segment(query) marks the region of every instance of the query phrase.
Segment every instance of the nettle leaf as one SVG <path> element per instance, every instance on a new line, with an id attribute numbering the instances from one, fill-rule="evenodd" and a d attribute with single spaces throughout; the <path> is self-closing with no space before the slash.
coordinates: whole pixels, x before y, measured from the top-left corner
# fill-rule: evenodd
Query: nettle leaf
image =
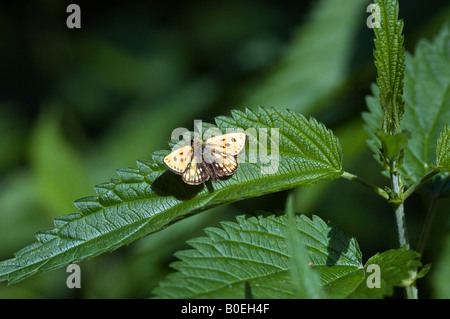
<path id="1" fill-rule="evenodd" d="M 442 132 L 437 144 L 437 166 L 443 171 L 450 171 L 450 126 L 448 125 L 447 124 Z"/>
<path id="2" fill-rule="evenodd" d="M 377 69 L 377 82 L 379 89 L 380 104 L 382 109 L 382 131 L 391 134 L 395 134 L 400 132 L 400 125 L 404 111 L 403 90 L 403 82 L 405 67 L 405 63 L 404 48 L 403 44 L 404 40 L 402 33 L 403 29 L 403 20 L 398 20 L 399 8 L 399 4 L 397 0 L 375 0 L 375 4 L 380 10 L 380 27 L 373 28 L 375 35 L 375 52 L 374 50 L 375 65 Z"/>
<path id="3" fill-rule="evenodd" d="M 375 158 L 379 161 L 380 159 L 380 152 L 382 145 L 380 140 L 377 135 L 377 132 L 380 130 L 381 126 L 382 113 L 380 105 L 379 94 L 379 89 L 376 84 L 372 83 L 371 87 L 371 95 L 366 96 L 366 104 L 368 108 L 368 112 L 363 112 L 362 117 L 365 123 L 364 128 L 369 137 L 367 144 L 373 153 Z"/>
<path id="4" fill-rule="evenodd" d="M 274 216 L 246 218 L 242 216 L 237 216 L 237 222 L 221 222 L 223 229 L 209 228 L 205 230 L 208 237 L 197 238 L 187 242 L 196 249 L 177 252 L 175 256 L 181 260 L 173 263 L 172 267 L 179 271 L 169 275 L 154 291 L 156 298 L 245 298 L 247 285 L 253 298 L 292 298 L 297 296 L 291 275 L 290 268 L 292 264 L 288 246 L 289 226 L 290 219 L 286 215 L 278 217 Z M 311 218 L 301 215 L 294 218 L 296 233 L 306 249 L 309 258 L 302 260 L 303 263 L 318 271 L 322 285 L 330 284 L 350 272 L 362 267 L 361 254 L 356 240 L 334 226 L 326 223 L 317 216 Z M 304 279 L 301 274 L 297 279 Z"/>
<path id="5" fill-rule="evenodd" d="M 412 284 L 411 279 L 411 272 L 415 273 L 421 265 L 419 253 L 409 249 L 400 248 L 402 249 L 393 249 L 382 253 L 378 253 L 368 260 L 364 268 L 367 279 L 361 282 L 351 295 L 349 295 L 349 298 L 373 298 L 382 298 L 385 296 L 392 296 L 394 291 L 393 289 L 395 286 L 404 287 Z M 377 279 L 375 279 L 376 273 L 379 269 L 379 278 L 380 282 L 379 287 L 368 285 L 367 281 L 370 281 L 373 285 Z M 369 267 L 374 264 L 378 269 Z M 368 277 L 370 276 L 374 276 L 374 278 Z"/>
<path id="6" fill-rule="evenodd" d="M 309 260 L 308 253 L 305 246 L 302 242 L 300 236 L 298 236 L 296 225 L 296 219 L 294 209 L 294 198 L 292 192 L 288 197 L 286 204 L 287 229 L 286 240 L 288 255 L 292 257 L 290 259 L 291 263 L 289 267 L 291 274 L 294 294 L 294 298 L 307 299 L 317 299 L 323 297 L 323 293 L 321 289 L 320 280 L 318 274 L 314 272 L 310 264 L 304 261 Z"/>
<path id="7" fill-rule="evenodd" d="M 406 131 L 392 135 L 393 134 L 385 133 L 380 130 L 376 132 L 376 135 L 380 141 L 382 146 L 383 154 L 388 160 L 393 160 L 399 156 L 403 150 L 407 143 L 409 137 L 409 133 L 410 132 Z"/>
<path id="8" fill-rule="evenodd" d="M 38 241 L 16 253 L 15 258 L 0 262 L 0 279 L 15 283 L 37 273 L 40 273 L 113 250 L 166 227 L 177 220 L 210 208 L 244 199 L 339 177 L 342 173 L 342 155 L 338 140 L 329 129 L 312 118 L 308 119 L 291 111 L 272 108 L 260 108 L 244 112 L 236 111 L 232 112 L 233 117 L 216 117 L 216 125 L 225 133 L 227 128 L 247 130 L 249 145 L 246 149 L 246 161 L 240 164 L 235 174 L 216 183 L 209 182 L 196 186 L 188 185 L 182 182 L 181 177 L 167 170 L 161 159 L 170 151 L 159 151 L 154 153 L 151 160 L 137 161 L 137 168 L 118 169 L 119 178 L 95 187 L 97 195 L 80 199 L 74 202 L 78 212 L 54 219 L 55 228 L 42 231 L 35 235 Z M 248 152 L 257 145 L 260 151 L 266 143 L 270 154 Z"/>
<path id="9" fill-rule="evenodd" d="M 300 284 L 305 290 L 299 297 L 354 298 L 381 298 L 392 295 L 394 286 L 403 287 L 410 284 L 410 272 L 416 272 L 420 264 L 418 252 L 404 249 L 391 250 L 372 256 L 363 267 L 361 253 L 355 239 L 351 237 L 331 223 L 326 223 L 317 216 L 308 217 L 298 214 L 293 221 L 287 214 L 282 216 L 252 217 L 247 219 L 243 216 L 237 216 L 237 222 L 222 222 L 223 229 L 209 228 L 205 230 L 207 237 L 196 238 L 187 242 L 195 249 L 177 252 L 176 257 L 180 259 L 171 265 L 177 272 L 171 274 L 154 290 L 155 298 L 245 298 L 250 294 L 254 298 L 299 298 L 297 280 L 303 280 Z M 301 250 L 295 253 L 290 246 L 292 240 L 290 232 L 292 228 L 296 228 L 295 235 L 306 251 L 306 257 Z M 314 275 L 310 278 L 306 278 L 308 271 L 304 268 L 308 265 L 319 277 L 322 290 L 317 290 Z M 368 281 L 375 284 L 375 279 L 379 281 L 380 287 L 369 288 Z M 374 274 L 372 269 L 373 265 L 379 266 L 379 274 Z M 293 265 L 301 269 L 292 270 Z M 378 276 L 376 279 L 369 276 Z"/>
<path id="10" fill-rule="evenodd" d="M 404 130 L 409 131 L 410 135 L 404 150 L 403 166 L 401 172 L 405 183 L 409 186 L 431 171 L 436 164 L 436 147 L 439 136 L 449 122 L 450 116 L 450 71 L 450 27 L 445 25 L 432 42 L 421 40 L 417 45 L 414 56 L 406 54 L 405 84 L 404 88 L 405 112 L 401 127 Z M 368 143 L 376 155 L 381 145 L 375 134 L 382 121 L 382 115 L 379 109 L 380 102 L 378 97 L 379 89 L 376 85 L 372 85 L 372 96 L 367 97 L 366 102 L 370 112 L 363 115 L 366 125 L 366 129 L 370 136 Z M 441 183 L 446 181 L 442 172 L 433 178 L 432 183 Z M 444 189 L 440 185 L 435 185 L 434 189 Z"/>
<path id="11" fill-rule="evenodd" d="M 436 149 L 437 141 L 446 124 L 450 122 L 450 71 L 450 28 L 447 24 L 434 39 L 432 43 L 425 40 L 419 42 L 416 48 L 414 57 L 408 55 L 408 67 L 405 76 L 405 98 L 407 109 L 403 123 L 403 128 L 411 132 L 411 137 L 405 150 L 404 169 L 408 180 L 416 181 L 429 172 L 436 162 Z"/>

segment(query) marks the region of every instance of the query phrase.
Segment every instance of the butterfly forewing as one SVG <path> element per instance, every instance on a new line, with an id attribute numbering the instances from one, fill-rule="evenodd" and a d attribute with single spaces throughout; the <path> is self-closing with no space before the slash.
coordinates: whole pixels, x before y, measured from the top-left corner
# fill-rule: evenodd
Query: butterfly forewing
<path id="1" fill-rule="evenodd" d="M 223 153 L 229 155 L 236 156 L 245 148 L 246 142 L 246 134 L 241 132 L 236 133 L 230 133 L 223 135 L 213 137 L 209 138 L 205 141 L 205 148 L 209 148 L 214 149 L 215 152 Z"/>
<path id="2" fill-rule="evenodd" d="M 172 171 L 177 174 L 182 174 L 185 172 L 192 160 L 194 151 L 190 145 L 187 145 L 176 150 L 164 157 L 163 161 L 166 166 Z"/>

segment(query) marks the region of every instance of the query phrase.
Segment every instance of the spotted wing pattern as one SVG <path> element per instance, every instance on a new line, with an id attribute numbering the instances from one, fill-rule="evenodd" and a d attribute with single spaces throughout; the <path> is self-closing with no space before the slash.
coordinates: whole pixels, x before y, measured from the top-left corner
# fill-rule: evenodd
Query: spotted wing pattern
<path id="1" fill-rule="evenodd" d="M 205 148 L 211 148 L 215 150 L 215 152 L 224 153 L 228 155 L 236 156 L 245 148 L 246 142 L 246 134 L 242 132 L 238 132 L 236 133 L 230 133 L 223 135 L 213 137 L 209 138 L 205 141 Z"/>
<path id="2" fill-rule="evenodd" d="M 219 181 L 218 176 L 228 176 L 233 174 L 238 168 L 237 155 L 245 148 L 246 142 L 246 133 L 230 133 L 210 138 L 208 138 L 202 145 L 201 140 L 194 141 L 193 147 L 189 145 L 180 148 L 167 155 L 163 160 L 164 164 L 172 171 L 177 174 L 181 175 L 184 182 L 191 185 L 197 185 L 209 180 L 210 176 L 215 181 Z M 194 148 L 198 150 L 202 149 L 202 154 L 194 154 Z"/>
<path id="3" fill-rule="evenodd" d="M 164 157 L 163 162 L 169 169 L 175 173 L 180 175 L 184 173 L 187 169 L 192 160 L 194 151 L 190 145 L 187 145 L 176 150 Z"/>
<path id="4" fill-rule="evenodd" d="M 238 163 L 236 159 L 237 155 L 245 148 L 246 140 L 246 133 L 230 133 L 228 134 L 222 135 L 210 138 L 205 141 L 205 145 L 204 156 L 206 161 L 210 163 L 215 172 L 219 176 L 228 176 L 233 174 L 238 169 Z"/>

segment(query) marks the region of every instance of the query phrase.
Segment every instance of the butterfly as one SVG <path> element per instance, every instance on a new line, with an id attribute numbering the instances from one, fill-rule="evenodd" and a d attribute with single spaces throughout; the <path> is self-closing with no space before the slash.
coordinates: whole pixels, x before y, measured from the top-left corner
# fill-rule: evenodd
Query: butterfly
<path id="1" fill-rule="evenodd" d="M 246 133 L 230 133 L 209 138 L 203 142 L 198 139 L 191 140 L 191 145 L 181 147 L 164 157 L 163 162 L 172 172 L 182 176 L 182 180 L 189 185 L 198 185 L 212 178 L 213 181 L 218 182 L 220 177 L 232 175 L 237 170 L 238 166 L 237 157 L 245 147 L 246 143 Z"/>

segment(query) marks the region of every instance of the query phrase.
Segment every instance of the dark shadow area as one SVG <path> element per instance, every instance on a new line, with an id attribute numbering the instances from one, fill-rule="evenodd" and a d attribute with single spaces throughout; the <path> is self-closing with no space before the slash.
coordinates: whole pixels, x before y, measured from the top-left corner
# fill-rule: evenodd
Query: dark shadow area
<path id="1" fill-rule="evenodd" d="M 187 184 L 183 181 L 181 176 L 173 173 L 168 170 L 162 174 L 153 182 L 151 187 L 153 191 L 157 194 L 161 196 L 173 196 L 178 199 L 183 201 L 192 199 L 206 187 L 207 191 L 211 193 L 215 191 L 214 182 L 210 179 L 202 184 L 196 185 L 191 185 Z M 220 177 L 220 180 L 227 180 L 231 176 Z"/>
<path id="2" fill-rule="evenodd" d="M 160 196 L 174 196 L 176 199 L 185 201 L 193 198 L 200 192 L 204 189 L 204 184 L 196 185 L 189 185 L 184 182 L 183 181 L 181 176 L 169 171 L 167 171 L 162 174 L 152 183 L 151 188 L 154 192 Z"/>
<path id="3" fill-rule="evenodd" d="M 245 295 L 245 299 L 254 299 L 253 296 L 252 289 L 248 281 L 245 284 L 245 291 L 244 289 Z"/>
<path id="4" fill-rule="evenodd" d="M 209 193 L 211 193 L 215 191 L 213 184 L 214 182 L 211 181 L 211 179 L 207 181 L 203 184 L 205 184 L 207 189 Z"/>
<path id="5" fill-rule="evenodd" d="M 350 244 L 350 237 L 346 235 L 343 231 L 340 231 L 334 224 L 330 223 L 328 224 L 331 228 L 327 236 L 329 238 L 328 249 L 328 254 L 326 264 L 327 266 L 331 266 L 335 265 L 340 258 L 342 254 L 344 254 L 348 251 Z"/>

